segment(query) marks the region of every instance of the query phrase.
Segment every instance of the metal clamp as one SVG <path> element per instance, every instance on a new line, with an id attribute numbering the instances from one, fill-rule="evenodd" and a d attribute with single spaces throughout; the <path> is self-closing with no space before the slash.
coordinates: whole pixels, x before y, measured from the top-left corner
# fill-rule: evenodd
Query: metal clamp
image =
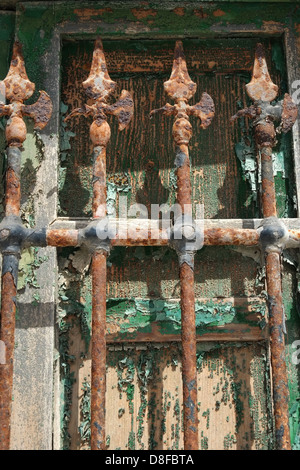
<path id="1" fill-rule="evenodd" d="M 262 227 L 260 231 L 260 242 L 265 253 L 270 253 L 272 252 L 281 253 L 285 247 L 286 244 L 289 239 L 289 233 L 287 228 L 283 222 L 276 217 L 268 217 L 263 220 Z"/>
<path id="2" fill-rule="evenodd" d="M 109 220 L 106 216 L 105 218 L 92 220 L 85 228 L 79 230 L 79 234 L 78 239 L 80 245 L 84 245 L 89 251 L 91 253 L 101 252 L 105 251 L 105 252 L 109 253 L 111 248 L 111 240 L 114 238 L 115 234 L 111 227 L 109 223 Z"/>
<path id="3" fill-rule="evenodd" d="M 177 252 L 179 260 L 179 264 L 187 263 L 191 268 L 194 268 L 194 256 L 195 252 L 202 248 L 204 240 L 204 235 L 203 230 L 200 230 L 192 216 L 186 214 L 177 218 L 173 226 L 170 231 L 169 241 L 169 245 Z"/>

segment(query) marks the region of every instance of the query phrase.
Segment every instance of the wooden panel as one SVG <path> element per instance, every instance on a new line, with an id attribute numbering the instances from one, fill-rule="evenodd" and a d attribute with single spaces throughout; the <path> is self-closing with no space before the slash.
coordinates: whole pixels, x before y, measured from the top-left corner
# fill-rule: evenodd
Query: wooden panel
<path id="1" fill-rule="evenodd" d="M 206 91 L 214 98 L 216 105 L 216 115 L 212 125 L 205 132 L 200 130 L 200 123 L 192 119 L 193 133 L 190 148 L 192 163 L 192 196 L 194 204 L 203 202 L 206 218 L 242 218 L 258 216 L 258 211 L 250 185 L 244 180 L 239 161 L 235 154 L 235 143 L 251 145 L 251 131 L 241 123 L 231 124 L 230 118 L 240 106 L 246 106 L 245 83 L 249 81 L 256 39 L 235 39 L 200 41 L 190 39 L 183 41 L 191 78 L 199 85 L 193 101 L 199 100 L 202 92 Z M 172 119 L 156 115 L 151 122 L 149 116 L 150 111 L 165 104 L 166 100 L 163 90 L 163 81 L 169 78 L 173 55 L 174 41 L 162 41 L 128 40 L 124 41 L 103 41 L 111 77 L 118 83 L 118 93 L 124 88 L 133 92 L 135 104 L 135 114 L 129 129 L 120 134 L 117 130 L 117 123 L 109 119 L 112 126 L 112 138 L 108 148 L 108 198 L 117 201 L 120 195 L 128 197 L 129 204 L 136 202 L 144 204 L 147 208 L 152 204 L 173 203 L 175 199 L 174 154 L 172 138 Z M 92 149 L 88 137 L 89 119 L 75 118 L 62 127 L 62 161 L 60 173 L 60 197 L 61 215 L 78 216 L 91 215 L 91 159 Z M 63 52 L 62 97 L 64 113 L 86 102 L 82 81 L 88 76 L 93 46 L 91 42 L 81 41 L 76 43 L 64 43 Z M 271 40 L 266 42 L 268 59 L 273 81 L 285 88 L 278 71 L 279 65 L 271 60 Z M 288 187 L 280 179 L 278 189 L 285 203 Z M 275 50 L 280 52 L 280 45 L 277 41 Z"/>
<path id="2" fill-rule="evenodd" d="M 182 448 L 180 345 L 170 344 L 170 340 L 179 341 L 180 328 L 174 319 L 167 325 L 161 323 L 162 311 L 147 311 L 142 319 L 136 314 L 118 307 L 124 302 L 131 306 L 139 300 L 146 305 L 170 304 L 180 297 L 177 254 L 167 247 L 114 247 L 108 259 L 107 295 L 108 299 L 108 341 L 115 344 L 109 354 L 107 378 L 107 431 L 111 448 Z M 271 445 L 268 413 L 269 391 L 264 385 L 268 372 L 266 368 L 266 352 L 262 346 L 244 344 L 220 348 L 220 341 L 264 340 L 268 330 L 263 328 L 265 301 L 261 294 L 264 288 L 263 272 L 260 268 L 260 252 L 255 249 L 233 249 L 229 247 L 205 247 L 195 256 L 195 297 L 212 303 L 213 308 L 230 300 L 237 314 L 230 320 L 213 325 L 198 327 L 199 353 L 200 448 L 266 448 Z M 193 204 L 204 203 L 204 214 L 207 219 L 222 219 L 259 217 L 258 202 L 254 198 L 258 188 L 249 185 L 235 151 L 235 143 L 251 146 L 251 129 L 248 122 L 233 125 L 228 121 L 238 108 L 247 105 L 244 85 L 249 81 L 256 38 L 212 41 L 185 40 L 184 45 L 191 77 L 198 83 L 197 101 L 205 90 L 215 98 L 217 112 L 213 125 L 205 132 L 201 131 L 199 123 L 193 120 L 194 135 L 191 142 Z M 149 110 L 165 105 L 163 83 L 170 75 L 174 41 L 103 41 L 110 75 L 118 84 L 118 90 L 125 88 L 134 92 L 135 114 L 129 129 L 121 134 L 117 132 L 117 123 L 111 120 L 112 138 L 108 148 L 108 201 L 109 215 L 121 195 L 127 197 L 129 205 L 137 201 L 149 207 L 151 203 L 173 203 L 175 199 L 174 151 L 171 137 L 173 120 L 157 116 L 149 122 Z M 63 444 L 65 448 L 87 448 L 89 441 L 89 398 L 90 360 L 91 280 L 88 271 L 90 258 L 83 249 L 59 249 L 60 281 L 60 336 L 63 408 L 62 413 Z M 89 119 L 76 118 L 61 127 L 60 204 L 60 215 L 75 217 L 89 216 L 91 212 L 91 181 L 92 149 L 88 137 Z M 80 41 L 63 44 L 62 96 L 61 117 L 87 101 L 81 83 L 88 76 L 93 46 L 91 42 Z M 273 52 L 282 50 L 279 41 L 265 40 L 269 64 L 274 82 L 280 83 L 281 78 Z M 281 214 L 289 215 L 289 206 L 286 182 L 281 175 L 277 182 Z M 126 341 L 155 341 L 156 346 L 126 344 Z M 151 368 L 151 380 L 143 375 L 144 360 Z M 212 341 L 206 351 L 204 339 Z M 257 301 L 257 310 L 249 308 Z"/>
<path id="3" fill-rule="evenodd" d="M 154 347 L 143 345 L 136 347 L 132 345 L 116 346 L 108 349 L 107 386 L 107 421 L 106 426 L 109 449 L 182 449 L 183 441 L 181 412 L 182 408 L 182 396 L 180 350 L 179 346 L 158 344 Z M 259 345 L 242 343 L 238 345 L 214 345 L 204 343 L 198 346 L 198 400 L 200 424 L 199 449 L 266 449 L 271 445 L 270 420 L 268 405 L 269 393 L 266 377 L 268 373 L 265 348 Z M 79 369 L 77 359 L 72 367 L 72 371 L 77 371 L 76 382 L 73 391 L 72 417 L 69 428 L 72 449 L 88 449 L 88 433 L 85 440 L 79 437 L 88 429 L 88 404 L 89 392 L 83 392 L 82 383 L 85 388 L 90 379 L 90 361 L 86 359 Z M 76 354 L 78 350 L 78 341 L 74 341 L 69 353 Z"/>

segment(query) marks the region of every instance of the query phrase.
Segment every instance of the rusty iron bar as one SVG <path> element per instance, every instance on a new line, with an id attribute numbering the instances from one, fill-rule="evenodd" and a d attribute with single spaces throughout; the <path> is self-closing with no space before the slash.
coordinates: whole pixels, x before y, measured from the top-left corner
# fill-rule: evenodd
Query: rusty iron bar
<path id="1" fill-rule="evenodd" d="M 106 386 L 106 339 L 105 335 L 106 329 L 106 285 L 107 273 L 106 269 L 107 253 L 105 250 L 100 250 L 93 253 L 91 270 L 92 278 L 92 363 L 91 378 L 92 376 L 91 390 L 91 450 L 106 450 L 105 425 L 105 408 Z M 93 217 L 97 218 L 106 216 L 106 146 L 110 136 L 110 131 L 108 122 L 104 121 L 98 126 L 90 129 L 90 133 L 95 135 L 99 134 L 99 141 L 94 149 L 93 184 Z"/>
<path id="2" fill-rule="evenodd" d="M 273 397 L 276 450 L 289 450 L 291 446 L 289 426 L 289 395 L 285 356 L 284 321 L 284 312 L 282 294 L 281 263 L 281 251 L 284 246 L 287 235 L 285 228 L 277 219 L 275 186 L 273 171 L 272 158 L 272 149 L 276 144 L 276 133 L 274 121 L 281 121 L 277 131 L 286 133 L 291 129 L 296 119 L 298 110 L 291 97 L 286 93 L 283 100 L 275 105 L 269 104 L 277 97 L 278 87 L 272 81 L 268 71 L 263 45 L 258 44 L 256 48 L 252 80 L 246 87 L 249 97 L 254 101 L 254 105 L 238 112 L 232 119 L 242 116 L 247 116 L 254 119 L 255 139 L 260 156 L 262 181 L 261 188 L 262 209 L 265 220 L 263 231 L 261 235 L 264 244 L 269 313 L 271 362 L 272 367 Z"/>
<path id="3" fill-rule="evenodd" d="M 42 91 L 37 102 L 32 105 L 25 105 L 23 102 L 32 96 L 35 86 L 28 78 L 25 68 L 21 45 L 19 42 L 15 42 L 9 71 L 5 79 L 0 83 L 1 91 L 10 104 L 0 103 L 0 115 L 10 116 L 5 131 L 6 140 L 8 145 L 7 152 L 6 186 L 5 199 L 5 218 L 17 220 L 21 224 L 19 217 L 21 194 L 20 180 L 21 166 L 21 153 L 22 145 L 26 138 L 26 126 L 23 120 L 24 115 L 34 119 L 36 129 L 42 129 L 50 119 L 52 111 L 52 105 L 49 96 Z M 18 270 L 21 247 L 21 243 L 5 243 L 7 233 L 2 229 L 0 237 L 4 244 L 2 252 L 1 306 L 0 339 L 5 343 L 6 355 L 6 363 L 0 366 L 0 450 L 10 450 L 10 427 L 13 381 L 13 369 L 15 334 L 16 299 Z"/>
<path id="4" fill-rule="evenodd" d="M 203 246 L 260 246 L 260 231 L 255 229 L 237 229 L 216 227 L 204 229 L 204 233 Z M 37 241 L 32 235 L 28 234 L 27 240 L 31 246 L 51 246 L 56 247 L 73 246 L 77 246 L 81 244 L 80 235 L 81 231 L 76 229 L 50 229 L 46 230 L 46 239 L 43 237 L 41 241 Z M 111 246 L 165 246 L 169 245 L 169 235 L 166 230 L 160 229 L 158 231 L 159 236 L 156 238 L 151 238 L 151 231 L 147 228 L 142 228 L 134 238 L 119 238 L 119 233 L 112 237 L 111 242 Z M 294 247 L 300 245 L 300 231 L 295 229 L 288 229 L 290 243 Z M 121 234 L 124 231 L 124 222 L 122 221 Z M 131 227 L 130 222 L 125 228 Z"/>
<path id="5" fill-rule="evenodd" d="M 175 101 L 175 105 L 166 104 L 163 108 L 151 111 L 150 117 L 157 112 L 166 115 L 175 115 L 175 120 L 173 126 L 173 137 L 176 148 L 176 155 L 175 162 L 177 178 L 177 201 L 181 208 L 183 216 L 183 223 L 182 232 L 184 235 L 184 221 L 186 217 L 192 219 L 190 164 L 188 146 L 192 133 L 192 127 L 189 121 L 189 116 L 193 115 L 201 119 L 201 128 L 207 128 L 214 115 L 214 102 L 207 93 L 203 93 L 200 102 L 193 106 L 189 106 L 187 102 L 196 93 L 196 85 L 190 78 L 188 71 L 181 41 L 177 41 L 175 46 L 173 66 L 170 79 L 164 83 L 164 88 L 169 97 Z M 195 305 L 194 280 L 194 252 L 184 248 L 179 253 L 179 273 L 181 289 L 181 324 L 182 358 L 183 404 L 184 436 L 184 450 L 195 450 L 199 449 L 198 424 L 196 346 Z"/>
<path id="6" fill-rule="evenodd" d="M 93 105 L 85 105 L 81 108 L 75 109 L 68 117 L 75 115 L 93 116 L 93 121 L 90 127 L 90 138 L 94 147 L 93 183 L 93 196 L 92 211 L 94 220 L 100 220 L 106 217 L 106 148 L 111 136 L 110 126 L 107 122 L 107 114 L 117 115 L 119 122 L 119 130 L 123 130 L 129 123 L 133 114 L 133 101 L 128 91 L 122 90 L 119 100 L 111 105 L 107 104 L 106 99 L 115 89 L 116 83 L 111 80 L 108 73 L 102 43 L 99 37 L 95 43 L 90 73 L 87 79 L 83 83 L 88 98 L 93 101 Z M 91 271 L 92 275 L 92 366 L 91 389 L 91 450 L 106 450 L 105 423 L 106 368 L 106 281 L 107 277 L 106 266 L 109 245 L 95 244 L 93 248 L 92 265 Z M 61 234 L 48 232 L 47 240 L 54 242 L 61 240 Z M 73 231 L 70 237 L 72 241 L 79 241 Z"/>
<path id="7" fill-rule="evenodd" d="M 251 229 L 224 229 L 216 227 L 214 228 L 204 229 L 204 246 L 218 246 L 222 245 L 233 246 L 258 246 L 260 242 L 259 230 Z M 118 233 L 111 240 L 111 246 L 168 246 L 169 240 L 167 230 L 159 230 L 160 238 L 151 238 L 151 233 L 147 228 L 140 231 L 136 237 L 132 238 L 118 238 Z M 46 239 L 42 241 L 44 245 L 60 247 L 69 246 L 78 246 L 82 240 L 80 236 L 80 230 L 74 229 L 48 229 L 46 233 Z M 292 238 L 296 241 L 300 236 L 300 231 L 290 230 Z M 37 241 L 33 239 L 34 246 L 37 246 Z"/>

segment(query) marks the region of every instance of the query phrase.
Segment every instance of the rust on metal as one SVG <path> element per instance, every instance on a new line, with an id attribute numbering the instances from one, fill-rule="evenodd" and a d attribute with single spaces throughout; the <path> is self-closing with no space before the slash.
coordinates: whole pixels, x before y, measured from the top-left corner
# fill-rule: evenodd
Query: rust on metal
<path id="1" fill-rule="evenodd" d="M 289 394 L 285 355 L 285 341 L 283 327 L 283 321 L 284 315 L 282 294 L 281 281 L 281 262 L 279 253 L 271 252 L 266 255 L 266 272 L 269 312 L 269 320 L 270 336 L 272 375 L 275 427 L 275 437 L 277 449 L 284 450 L 288 450 L 291 448 L 289 424 Z"/>
<path id="2" fill-rule="evenodd" d="M 239 112 L 232 118 L 233 120 L 242 116 L 247 116 L 254 119 L 255 139 L 261 160 L 261 189 L 262 209 L 264 218 L 272 218 L 275 222 L 273 230 L 277 231 L 276 224 L 277 219 L 275 187 L 272 160 L 272 149 L 276 143 L 276 133 L 274 121 L 281 121 L 277 131 L 286 133 L 291 129 L 297 117 L 297 108 L 290 96 L 286 93 L 284 100 L 272 106 L 270 102 L 277 98 L 278 88 L 272 81 L 268 71 L 263 45 L 258 44 L 256 49 L 252 80 L 246 87 L 249 97 L 254 101 L 254 105 Z M 266 276 L 269 306 L 271 355 L 275 427 L 276 449 L 281 450 L 291 449 L 289 425 L 289 416 L 288 403 L 289 397 L 285 358 L 285 341 L 283 332 L 284 312 L 282 296 L 281 273 L 280 252 L 271 244 L 264 246 L 265 252 Z M 271 233 L 271 240 L 276 235 Z"/>
<path id="3" fill-rule="evenodd" d="M 93 102 L 92 106 L 85 104 L 82 108 L 74 109 L 66 119 L 68 119 L 74 115 L 81 115 L 85 116 L 92 115 L 93 121 L 90 127 L 90 138 L 94 147 L 93 182 L 93 197 L 92 210 L 94 219 L 104 218 L 106 214 L 106 148 L 111 135 L 110 127 L 106 120 L 108 114 L 116 116 L 119 122 L 119 130 L 125 129 L 131 120 L 133 113 L 133 99 L 128 91 L 122 90 L 119 100 L 113 104 L 108 104 L 107 99 L 116 87 L 116 83 L 111 80 L 108 73 L 102 42 L 98 37 L 95 44 L 89 77 L 82 83 L 87 95 Z M 92 259 L 92 366 L 91 389 L 91 450 L 106 450 L 105 427 L 105 403 L 106 381 L 106 340 L 105 336 L 106 326 L 106 263 L 107 251 L 99 246 L 94 253 Z"/>
<path id="4" fill-rule="evenodd" d="M 228 229 L 218 228 L 212 228 L 210 229 L 204 229 L 204 245 L 208 246 L 211 245 L 221 245 L 244 246 L 255 246 L 259 244 L 259 235 L 256 229 L 234 229 L 226 228 Z"/>
<path id="5" fill-rule="evenodd" d="M 78 230 L 72 229 L 73 230 L 63 229 L 48 229 L 46 235 L 46 242 L 48 246 L 64 247 L 65 246 L 77 246 L 78 244 Z"/>
<path id="6" fill-rule="evenodd" d="M 292 97 L 287 93 L 284 96 L 283 104 L 283 108 L 281 117 L 281 121 L 282 133 L 286 133 L 291 130 L 297 118 L 298 114 L 298 107 L 293 101 Z"/>
<path id="7" fill-rule="evenodd" d="M 89 77 L 82 83 L 89 98 L 95 102 L 91 105 L 85 104 L 83 107 L 73 110 L 66 119 L 67 120 L 74 115 L 83 115 L 85 116 L 92 115 L 95 123 L 93 130 L 95 130 L 95 125 L 101 126 L 101 122 L 106 121 L 108 113 L 118 117 L 119 123 L 119 130 L 125 129 L 129 123 L 133 115 L 133 101 L 130 93 L 126 90 L 122 90 L 118 101 L 111 105 L 107 103 L 107 99 L 109 96 L 116 88 L 116 83 L 111 80 L 108 73 L 103 48 L 102 41 L 98 38 L 95 43 L 92 63 Z M 93 142 L 96 145 L 101 145 Z M 108 141 L 110 136 L 109 134 Z"/>
<path id="8" fill-rule="evenodd" d="M 189 106 L 187 102 L 193 97 L 196 91 L 196 85 L 191 79 L 189 75 L 181 41 L 177 41 L 175 47 L 173 66 L 170 79 L 164 83 L 164 88 L 169 97 L 175 101 L 175 105 L 166 104 L 163 108 L 151 111 L 150 118 L 155 113 L 161 113 L 168 116 L 174 114 L 175 120 L 173 127 L 173 137 L 176 148 L 176 155 L 175 162 L 177 178 L 177 201 L 181 208 L 184 215 L 192 216 L 190 166 L 188 146 L 192 133 L 192 127 L 189 121 L 189 116 L 193 115 L 199 118 L 203 129 L 209 126 L 214 115 L 214 104 L 212 99 L 207 93 L 203 93 L 200 102 L 193 106 Z M 197 385 L 196 354 L 195 298 L 194 289 L 194 274 L 193 267 L 194 253 L 190 253 L 188 262 L 184 252 L 183 258 L 179 254 L 181 293 L 182 341 L 182 368 L 183 390 L 184 432 L 184 450 L 197 450 L 199 446 L 198 441 Z"/>
<path id="9" fill-rule="evenodd" d="M 6 272 L 2 275 L 1 292 L 1 324 L 0 322 L 1 332 L 0 339 L 5 344 L 6 352 L 6 362 L 4 365 L 0 365 L 0 424 L 0 450 L 9 450 L 10 446 L 10 424 L 13 383 L 13 363 L 14 355 L 15 333 L 16 300 L 17 290 L 16 280 L 13 274 L 17 275 L 17 269 L 15 269 L 14 274 L 10 272 Z M 7 256 L 4 255 L 5 260 L 2 261 L 7 263 Z M 18 260 L 13 264 L 18 265 Z"/>
<path id="10" fill-rule="evenodd" d="M 246 86 L 247 93 L 250 98 L 254 101 L 259 101 L 270 102 L 274 100 L 277 96 L 278 92 L 278 86 L 272 82 L 271 78 L 269 74 L 264 51 L 263 45 L 259 43 L 256 48 L 255 54 L 255 58 L 252 76 L 252 80 Z"/>
<path id="11" fill-rule="evenodd" d="M 112 221 L 112 225 L 115 231 L 115 235 L 111 240 L 111 246 L 165 246 L 169 244 L 168 233 L 167 229 L 157 228 L 154 227 L 150 228 L 151 220 L 145 219 L 142 224 L 136 225 L 135 221 Z M 255 229 L 226 229 L 218 227 L 204 229 L 204 245 L 207 246 L 259 246 L 259 232 Z M 77 246 L 79 243 L 79 232 L 75 229 L 48 229 L 46 233 L 46 244 L 49 246 L 63 247 L 64 246 Z M 290 236 L 293 241 L 299 242 L 300 238 L 300 232 L 296 230 L 289 230 Z M 135 236 L 130 238 L 130 233 L 134 232 Z"/>
<path id="12" fill-rule="evenodd" d="M 35 128 L 41 129 L 45 127 L 51 117 L 52 111 L 52 104 L 50 99 L 46 92 L 41 91 L 40 96 L 37 102 L 31 105 L 25 105 L 24 102 L 31 97 L 35 90 L 35 86 L 28 78 L 25 67 L 24 60 L 22 53 L 22 45 L 17 40 L 14 44 L 12 58 L 9 71 L 5 79 L 1 82 L 5 95 L 6 100 L 11 104 L 0 103 L 0 115 L 5 115 L 10 117 L 6 127 L 6 138 L 8 145 L 21 146 L 26 138 L 26 127 L 22 117 L 25 115 L 30 117 L 34 120 Z"/>
<path id="13" fill-rule="evenodd" d="M 156 224 L 151 225 L 152 220 L 141 219 L 137 225 L 136 220 L 125 220 L 111 219 L 111 229 L 112 237 L 110 241 L 112 246 L 167 246 L 169 243 L 169 236 L 168 229 L 164 228 L 157 228 Z M 85 234 L 83 239 L 79 229 L 71 229 L 63 228 L 57 229 L 49 228 L 44 235 L 44 231 L 37 232 L 33 229 L 24 229 L 23 233 L 20 237 L 21 242 L 25 241 L 27 246 L 51 246 L 55 247 L 74 246 L 78 246 L 87 241 L 93 234 Z M 252 229 L 226 228 L 216 226 L 211 228 L 204 228 L 203 239 L 204 246 L 259 246 L 260 242 L 260 230 Z M 300 246 L 300 231 L 296 229 L 288 229 L 288 237 L 285 242 L 287 246 L 292 247 Z M 0 230 L 0 242 L 6 239 L 10 234 L 10 225 Z M 134 233 L 134 237 L 129 235 Z M 109 230 L 110 225 L 106 226 Z"/>
<path id="14" fill-rule="evenodd" d="M 13 47 L 12 57 L 10 65 L 10 68 L 6 77 L 3 81 L 5 85 L 6 93 L 6 99 L 11 102 L 23 102 L 31 97 L 34 92 L 35 88 L 35 84 L 31 82 L 28 78 L 27 73 L 25 67 L 24 60 L 22 52 L 22 46 L 20 42 L 16 41 Z"/>
<path id="15" fill-rule="evenodd" d="M 35 124 L 35 129 L 42 130 L 47 124 L 52 114 L 52 102 L 48 94 L 44 91 L 40 91 L 40 95 L 38 99 L 35 104 L 29 105 L 24 105 L 23 110 L 23 115 L 27 116 L 33 119 Z"/>
<path id="16" fill-rule="evenodd" d="M 197 372 L 196 349 L 195 303 L 194 282 L 194 271 L 187 263 L 183 263 L 180 267 L 180 273 L 181 299 L 180 303 L 181 307 L 181 324 L 182 332 L 181 336 L 182 344 L 182 369 L 183 391 L 183 404 L 184 446 L 185 450 L 196 450 L 199 448 L 198 439 L 198 415 L 197 408 L 198 404 L 197 399 Z"/>
<path id="17" fill-rule="evenodd" d="M 115 231 L 115 235 L 111 240 L 111 246 L 165 246 L 169 244 L 168 233 L 167 229 L 157 228 L 150 228 L 146 226 L 151 224 L 151 220 L 143 220 L 143 223 L 138 230 L 135 221 L 122 221 L 118 227 L 119 221 L 112 220 L 112 226 Z M 255 229 L 234 229 L 228 228 L 215 227 L 204 229 L 204 246 L 259 246 L 259 232 Z M 46 233 L 46 244 L 49 246 L 63 247 L 64 246 L 77 246 L 80 244 L 79 237 L 79 231 L 75 229 L 48 229 Z M 291 240 L 299 243 L 300 239 L 300 231 L 293 229 L 288 231 Z M 134 232 L 136 236 L 130 237 L 129 232 Z"/>
<path id="18" fill-rule="evenodd" d="M 94 254 L 92 260 L 92 356 L 92 366 L 91 409 L 91 446 L 92 450 L 106 450 L 105 423 L 105 405 L 106 383 L 106 290 L 106 252 Z"/>
<path id="19" fill-rule="evenodd" d="M 275 186 L 273 173 L 272 154 L 272 146 L 263 146 L 260 151 L 261 161 L 261 177 L 262 181 L 261 186 L 261 192 L 263 213 L 264 217 L 268 217 L 277 216 L 276 201 Z"/>
<path id="20" fill-rule="evenodd" d="M 35 127 L 41 129 L 46 125 L 50 118 L 52 110 L 51 100 L 46 93 L 42 91 L 38 102 L 28 106 L 24 105 L 24 101 L 31 97 L 36 86 L 28 79 L 22 54 L 22 48 L 20 42 L 15 42 L 9 71 L 6 77 L 0 84 L 1 90 L 10 104 L 0 103 L 0 115 L 9 116 L 5 131 L 7 146 L 7 161 L 5 203 L 5 217 L 19 217 L 21 194 L 20 183 L 21 147 L 26 138 L 26 127 L 22 116 L 26 115 L 34 119 Z M 21 243 L 16 246 L 7 246 L 2 252 L 3 256 L 2 260 L 1 311 L 0 339 L 4 342 L 6 350 L 6 364 L 0 367 L 0 449 L 5 450 L 10 448 L 10 424 L 13 378 L 13 367 L 16 305 L 18 267 L 21 248 Z"/>

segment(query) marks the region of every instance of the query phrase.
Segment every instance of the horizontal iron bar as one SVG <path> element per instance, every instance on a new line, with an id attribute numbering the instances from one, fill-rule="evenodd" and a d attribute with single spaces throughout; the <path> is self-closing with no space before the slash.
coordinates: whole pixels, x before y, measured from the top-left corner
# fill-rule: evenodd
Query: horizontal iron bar
<path id="1" fill-rule="evenodd" d="M 111 246 L 166 246 L 169 244 L 168 231 L 159 227 L 157 221 L 146 220 L 141 224 L 135 220 L 126 219 L 126 221 L 115 219 L 111 221 L 116 228 L 116 236 L 111 239 Z M 220 226 L 208 227 L 204 227 L 204 237 L 203 244 L 206 246 L 228 245 L 239 246 L 258 246 L 260 243 L 260 230 L 255 229 L 237 228 L 224 228 L 221 224 Z M 47 245 L 54 246 L 75 246 L 79 244 L 79 230 L 73 229 L 55 229 L 49 228 L 47 231 Z M 300 229 L 289 229 L 289 238 L 286 243 L 286 248 L 295 248 L 300 246 Z M 196 221 L 196 224 L 199 228 L 203 222 Z M 122 238 L 123 233 L 129 234 L 129 236 Z"/>
<path id="2" fill-rule="evenodd" d="M 169 237 L 169 233 L 167 229 L 159 228 L 159 221 L 144 219 L 109 219 L 109 223 L 113 227 L 114 233 L 110 240 L 111 246 L 167 246 L 170 242 Z M 84 221 L 80 221 L 79 228 L 71 228 L 76 226 L 74 221 L 57 221 L 47 229 L 30 229 L 20 226 L 22 229 L 18 235 L 22 246 L 54 246 L 58 247 L 71 246 L 80 246 L 84 241 L 81 229 L 87 226 L 90 220 L 86 219 Z M 209 221 L 204 221 L 203 240 L 203 245 L 208 246 L 222 246 L 226 245 L 239 246 L 258 246 L 260 243 L 260 236 L 261 228 L 230 228 L 223 225 L 223 221 L 219 221 L 219 227 Z M 288 229 L 289 238 L 286 242 L 286 248 L 296 248 L 300 246 L 300 230 L 297 223 L 298 219 L 288 219 L 287 227 L 297 227 Z M 203 221 L 196 220 L 196 227 L 200 229 L 203 227 Z M 84 237 L 88 239 L 88 235 L 84 234 Z M 280 220 L 285 222 L 285 218 Z M 62 228 L 66 226 L 70 228 Z"/>

